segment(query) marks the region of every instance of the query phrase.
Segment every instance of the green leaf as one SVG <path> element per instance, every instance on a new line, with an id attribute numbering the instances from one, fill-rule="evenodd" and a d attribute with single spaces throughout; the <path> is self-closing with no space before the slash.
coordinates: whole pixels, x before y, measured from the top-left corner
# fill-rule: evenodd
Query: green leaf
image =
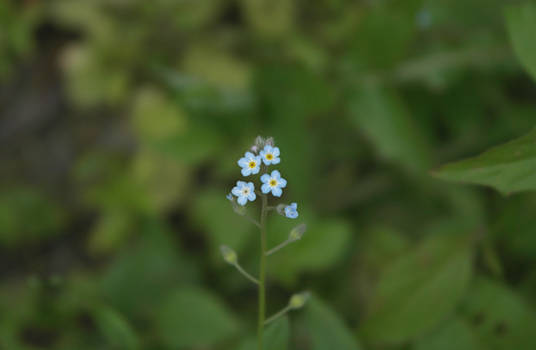
<path id="1" fill-rule="evenodd" d="M 520 61 L 525 68 L 534 79 L 536 79 L 536 43 L 534 39 L 534 34 L 536 31 L 536 4 L 527 1 L 524 5 L 508 7 L 506 14 L 507 26 L 514 50 Z"/>
<path id="2" fill-rule="evenodd" d="M 241 249 L 248 241 L 251 232 L 258 229 L 243 217 L 233 212 L 231 204 L 225 196 L 225 192 L 209 189 L 196 195 L 196 199 L 192 207 L 192 215 L 196 225 L 205 232 L 207 233 L 214 257 L 220 258 L 219 247 L 223 244 L 227 245 L 240 253 Z"/>
<path id="3" fill-rule="evenodd" d="M 499 350 L 522 349 L 536 349 L 536 321 L 535 310 L 526 301 L 502 284 L 487 279 L 481 278 L 474 282 L 469 291 L 467 298 L 463 304 L 462 312 L 466 319 L 474 325 L 474 329 L 480 340 L 488 349 Z"/>
<path id="4" fill-rule="evenodd" d="M 484 350 L 469 324 L 463 320 L 456 318 L 454 318 L 435 331 L 425 336 L 417 342 L 413 348 L 413 350 L 450 350 L 454 349 L 459 350 Z"/>
<path id="5" fill-rule="evenodd" d="M 302 239 L 298 242 L 289 245 L 270 258 L 270 271 L 281 281 L 291 286 L 298 274 L 306 271 L 315 272 L 326 270 L 338 262 L 347 250 L 351 235 L 351 229 L 345 221 L 338 219 L 316 219 L 309 214 L 306 208 L 302 208 L 300 212 L 300 221 L 296 223 L 277 216 L 270 219 L 268 226 L 268 243 L 273 247 L 286 239 L 291 229 L 297 224 L 301 222 L 306 222 L 308 228 Z"/>
<path id="6" fill-rule="evenodd" d="M 356 91 L 349 103 L 349 111 L 351 119 L 354 123 L 376 147 L 380 155 L 388 160 L 396 162 L 408 169 L 416 171 L 421 171 L 428 168 L 430 162 L 429 145 L 418 125 L 413 119 L 403 102 L 398 96 L 385 90 L 374 88 L 365 88 Z"/>
<path id="7" fill-rule="evenodd" d="M 185 259 L 179 246 L 175 246 L 169 232 L 159 224 L 150 222 L 142 225 L 139 238 L 130 248 L 123 251 L 113 262 L 101 278 L 100 287 L 105 298 L 116 308 L 128 317 L 150 317 L 162 298 L 179 283 L 191 282 L 196 280 L 198 268 L 189 261 Z"/>
<path id="8" fill-rule="evenodd" d="M 287 350 L 289 342 L 290 334 L 290 328 L 288 318 L 286 315 L 268 326 L 265 329 L 263 340 L 264 350 Z M 252 337 L 242 342 L 243 343 L 239 346 L 238 350 L 253 350 L 257 349 L 257 342 L 256 338 Z"/>
<path id="9" fill-rule="evenodd" d="M 353 335 L 335 312 L 327 305 L 315 296 L 313 296 L 308 303 L 305 309 L 305 319 L 309 333 L 311 348 L 313 350 L 335 349 L 340 350 L 358 350 L 360 347 Z"/>
<path id="10" fill-rule="evenodd" d="M 362 336 L 372 343 L 388 344 L 399 343 L 409 340 L 431 329 L 450 313 L 463 295 L 471 274 L 471 246 L 469 237 L 453 234 L 436 234 L 428 238 L 418 245 L 415 250 L 398 258 L 385 270 L 381 276 L 371 303 L 370 314 L 360 329 Z"/>
<path id="11" fill-rule="evenodd" d="M 505 194 L 527 190 L 532 190 L 536 189 L 536 178 L 535 174 L 536 168 L 536 128 L 529 133 L 529 134 L 491 149 L 478 156 L 443 166 L 433 174 L 440 179 L 478 184 L 491 186 Z"/>
<path id="12" fill-rule="evenodd" d="M 234 316 L 229 312 L 221 301 L 214 295 L 203 289 L 192 287 L 187 287 L 174 292 L 160 305 L 157 317 L 158 331 L 163 342 L 167 347 L 175 349 L 185 347 L 203 347 L 218 343 L 226 339 L 235 334 L 238 329 L 238 323 Z"/>
<path id="13" fill-rule="evenodd" d="M 139 340 L 136 334 L 127 321 L 121 314 L 110 308 L 105 307 L 101 307 L 94 312 L 94 316 L 97 326 L 110 345 L 122 349 L 139 349 Z"/>
<path id="14" fill-rule="evenodd" d="M 288 348 L 290 331 L 288 318 L 285 316 L 276 321 L 272 324 L 267 327 L 263 338 L 264 346 L 265 350 L 287 350 Z"/>

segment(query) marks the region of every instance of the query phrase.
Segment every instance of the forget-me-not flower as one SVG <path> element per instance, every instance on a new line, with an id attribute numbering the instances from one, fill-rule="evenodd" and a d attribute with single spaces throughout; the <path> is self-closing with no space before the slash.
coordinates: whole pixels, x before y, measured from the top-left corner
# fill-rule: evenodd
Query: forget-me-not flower
<path id="1" fill-rule="evenodd" d="M 238 165 L 242 168 L 241 172 L 243 176 L 248 176 L 252 174 L 256 174 L 259 172 L 260 168 L 261 160 L 260 156 L 257 156 L 250 152 L 246 152 L 244 157 L 237 161 Z"/>
<path id="2" fill-rule="evenodd" d="M 286 217 L 289 218 L 294 219 L 298 217 L 297 207 L 297 203 L 294 202 L 284 208 L 284 212 Z"/>
<path id="3" fill-rule="evenodd" d="M 262 192 L 266 194 L 271 191 L 273 196 L 280 197 L 282 194 L 282 188 L 286 187 L 287 181 L 281 177 L 279 171 L 275 170 L 269 175 L 265 174 L 261 176 L 261 180 L 263 184 L 261 188 Z"/>
<path id="4" fill-rule="evenodd" d="M 276 164 L 280 163 L 280 157 L 279 159 L 280 151 L 278 147 L 273 147 L 269 144 L 265 145 L 264 149 L 260 151 L 260 156 L 265 165 Z"/>
<path id="5" fill-rule="evenodd" d="M 256 199 L 256 195 L 254 189 L 254 184 L 251 182 L 237 181 L 237 182 L 236 186 L 232 189 L 232 194 L 237 197 L 238 197 L 237 201 L 240 205 L 244 206 L 247 202 L 249 199 L 249 201 L 253 201 Z"/>

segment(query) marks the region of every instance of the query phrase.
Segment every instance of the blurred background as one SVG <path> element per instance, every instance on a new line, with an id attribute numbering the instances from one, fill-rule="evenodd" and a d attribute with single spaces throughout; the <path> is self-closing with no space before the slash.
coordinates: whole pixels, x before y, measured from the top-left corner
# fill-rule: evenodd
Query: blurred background
<path id="1" fill-rule="evenodd" d="M 536 214 L 536 196 L 530 192 L 504 196 L 489 188 L 448 183 L 432 178 L 431 172 L 442 164 L 472 155 L 525 133 L 535 125 L 536 85 L 515 57 L 505 22 L 505 5 L 523 2 L 491 0 L 151 0 L 1 0 L 0 5 L 0 350 L 143 349 L 254 350 L 257 289 L 222 260 L 217 247 L 225 243 L 237 251 L 242 266 L 256 276 L 259 239 L 257 228 L 235 214 L 225 196 L 241 177 L 237 161 L 259 135 L 273 136 L 282 153 L 279 169 L 288 182 L 282 201 L 298 203 L 299 219 L 269 218 L 269 246 L 283 242 L 292 226 L 305 221 L 309 228 L 303 239 L 269 258 L 268 315 L 285 306 L 291 293 L 308 290 L 314 295 L 307 306 L 290 314 L 290 350 L 435 350 L 536 349 Z M 247 206 L 252 215 L 258 215 L 258 201 Z"/>

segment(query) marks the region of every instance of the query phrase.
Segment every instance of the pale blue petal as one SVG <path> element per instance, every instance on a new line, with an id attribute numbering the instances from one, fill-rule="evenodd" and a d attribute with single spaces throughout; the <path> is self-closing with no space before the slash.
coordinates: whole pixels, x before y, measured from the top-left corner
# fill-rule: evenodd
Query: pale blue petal
<path id="1" fill-rule="evenodd" d="M 281 176 L 279 171 L 278 170 L 274 170 L 273 172 L 272 170 L 271 176 L 272 178 L 279 179 Z"/>
<path id="2" fill-rule="evenodd" d="M 265 174 L 261 176 L 261 180 L 263 183 L 267 183 L 270 179 L 270 176 L 267 174 Z"/>
<path id="3" fill-rule="evenodd" d="M 250 190 L 251 191 L 253 192 L 254 190 L 254 186 L 253 182 L 249 182 L 248 181 L 247 186 Z"/>
<path id="4" fill-rule="evenodd" d="M 280 155 L 280 151 L 278 147 L 274 147 L 272 150 L 274 156 L 276 156 L 276 157 Z"/>
<path id="5" fill-rule="evenodd" d="M 240 196 L 241 192 L 240 188 L 237 186 L 232 189 L 232 194 L 238 197 Z"/>
<path id="6" fill-rule="evenodd" d="M 238 162 L 237 162 L 240 167 L 244 167 L 247 166 L 248 161 L 247 158 L 244 157 L 244 158 L 239 159 Z"/>
<path id="7" fill-rule="evenodd" d="M 278 181 L 278 185 L 281 189 L 282 188 L 286 187 L 287 183 L 287 182 L 284 178 L 280 178 Z"/>
<path id="8" fill-rule="evenodd" d="M 240 196 L 237 201 L 238 203 L 239 204 L 243 206 L 245 205 L 247 201 L 247 197 L 245 196 Z"/>
<path id="9" fill-rule="evenodd" d="M 254 154 L 250 152 L 246 152 L 245 155 L 245 157 L 249 159 L 250 158 L 254 158 L 255 156 Z"/>
<path id="10" fill-rule="evenodd" d="M 265 195 L 267 193 L 270 192 L 270 186 L 266 183 L 262 185 L 261 190 Z"/>
<path id="11" fill-rule="evenodd" d="M 275 158 L 272 160 L 272 164 L 273 164 L 275 165 L 280 163 L 280 158 Z"/>
<path id="12" fill-rule="evenodd" d="M 254 174 L 255 174 L 259 173 L 260 169 L 259 165 L 258 164 L 255 168 L 251 169 L 251 173 Z"/>
<path id="13" fill-rule="evenodd" d="M 248 195 L 248 197 L 247 197 L 249 201 L 254 201 L 256 198 L 256 194 L 254 192 L 250 192 Z"/>
<path id="14" fill-rule="evenodd" d="M 241 171 L 242 175 L 245 176 L 249 176 L 251 173 L 251 169 L 249 168 L 243 168 Z"/>
<path id="15" fill-rule="evenodd" d="M 282 190 L 280 188 L 276 187 L 275 186 L 272 190 L 272 194 L 277 197 L 280 197 L 282 194 Z"/>
<path id="16" fill-rule="evenodd" d="M 295 210 L 297 210 L 297 204 L 298 203 L 294 202 L 292 203 L 291 203 L 290 207 Z"/>

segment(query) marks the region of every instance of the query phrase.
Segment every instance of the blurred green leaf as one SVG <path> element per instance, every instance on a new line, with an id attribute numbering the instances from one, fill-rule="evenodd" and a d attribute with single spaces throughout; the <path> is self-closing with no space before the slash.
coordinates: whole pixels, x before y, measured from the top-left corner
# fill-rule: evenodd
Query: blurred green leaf
<path id="1" fill-rule="evenodd" d="M 514 292 L 504 285 L 484 278 L 479 278 L 472 284 L 467 297 L 463 304 L 462 312 L 467 322 L 472 323 L 476 334 L 481 342 L 488 349 L 499 350 L 522 349 L 536 349 L 536 314 L 534 308 Z"/>
<path id="2" fill-rule="evenodd" d="M 233 212 L 231 204 L 226 197 L 226 193 L 210 189 L 197 194 L 195 201 L 192 206 L 192 216 L 197 226 L 207 233 L 214 256 L 220 258 L 219 249 L 220 245 L 225 244 L 232 248 L 238 252 L 247 244 L 251 232 L 258 229 L 254 225 L 242 217 Z"/>
<path id="3" fill-rule="evenodd" d="M 212 344 L 216 344 L 232 336 L 237 332 L 239 326 L 237 321 L 234 316 L 230 313 L 219 299 L 211 293 L 203 289 L 191 287 L 185 287 L 175 291 L 167 298 L 163 301 L 159 307 L 157 318 L 158 332 L 165 345 L 170 348 L 182 348 L 208 346 Z"/>
<path id="4" fill-rule="evenodd" d="M 10 245 L 24 242 L 29 243 L 35 243 L 50 236 L 54 236 L 60 234 L 65 218 L 65 214 L 57 203 L 39 191 L 28 187 L 14 187 L 12 188 L 3 190 L 0 195 L 0 244 L 5 245 Z"/>
<path id="5" fill-rule="evenodd" d="M 536 189 L 536 178 L 533 174 L 533 170 L 536 166 L 536 149 L 534 145 L 536 141 L 536 128 L 526 135 L 501 145 L 494 147 L 478 156 L 446 165 L 434 172 L 434 175 L 440 179 L 478 184 L 492 186 L 503 194 Z"/>
<path id="6" fill-rule="evenodd" d="M 124 317 L 113 309 L 106 307 L 101 307 L 94 311 L 95 322 L 100 331 L 104 336 L 110 345 L 117 348 L 129 350 L 139 348 L 139 340 L 135 332 Z"/>
<path id="7" fill-rule="evenodd" d="M 419 126 L 413 119 L 404 103 L 396 94 L 380 88 L 369 87 L 357 90 L 348 103 L 350 116 L 355 124 L 376 147 L 381 156 L 411 170 L 421 172 L 427 169 L 430 165 L 430 159 L 429 146 L 426 138 Z"/>
<path id="8" fill-rule="evenodd" d="M 286 247 L 270 258 L 270 270 L 278 279 L 287 284 L 292 284 L 300 273 L 309 272 L 316 272 L 325 270 L 337 263 L 347 251 L 351 235 L 351 229 L 345 221 L 337 219 L 315 219 L 311 217 L 307 218 L 307 210 L 303 208 L 300 212 L 303 222 L 307 222 L 307 230 L 303 237 L 300 241 Z M 273 219 L 268 227 L 268 241 L 274 246 L 286 239 L 292 227 L 296 225 L 296 222 L 290 222 L 279 217 Z"/>
<path id="9" fill-rule="evenodd" d="M 534 40 L 534 34 L 536 31 L 536 4 L 529 1 L 523 4 L 511 6 L 506 11 L 507 26 L 513 48 L 521 63 L 532 77 L 536 80 L 536 43 Z"/>
<path id="10" fill-rule="evenodd" d="M 101 278 L 101 290 L 105 299 L 119 311 L 129 317 L 139 317 L 144 318 L 152 316 L 156 306 L 167 293 L 179 283 L 193 282 L 196 278 L 197 268 L 192 263 L 180 255 L 181 250 L 172 240 L 168 232 L 161 224 L 142 222 L 138 240 L 115 258 Z"/>
<path id="11" fill-rule="evenodd" d="M 399 343 L 410 340 L 431 329 L 448 315 L 454 308 L 462 297 L 470 278 L 472 267 L 471 238 L 460 234 L 443 234 L 430 236 L 417 246 L 415 250 L 393 261 L 380 277 L 369 311 L 369 317 L 361 326 L 360 333 L 366 340 L 372 343 Z"/>
<path id="12" fill-rule="evenodd" d="M 285 316 L 274 322 L 274 323 L 267 326 L 265 332 L 263 339 L 264 343 L 264 348 L 267 350 L 287 350 L 288 348 L 290 336 L 290 329 L 289 324 L 288 317 Z"/>
<path id="13" fill-rule="evenodd" d="M 481 345 L 472 328 L 464 321 L 457 318 L 454 318 L 443 325 L 437 330 L 430 333 L 417 341 L 412 350 L 450 350 L 454 349 L 459 350 L 481 350 L 485 349 Z"/>
<path id="14" fill-rule="evenodd" d="M 285 316 L 273 322 L 265 328 L 263 340 L 263 345 L 265 350 L 287 350 L 289 345 L 290 335 L 290 329 L 288 317 Z M 238 348 L 238 350 L 253 350 L 257 349 L 257 340 L 252 337 L 252 338 L 245 340 Z"/>
<path id="15" fill-rule="evenodd" d="M 314 295 L 307 304 L 305 308 L 304 315 L 312 350 L 336 349 L 341 350 L 356 350 L 361 349 L 354 336 L 336 313 L 326 304 Z"/>
<path id="16" fill-rule="evenodd" d="M 254 30 L 256 32 L 264 36 L 273 37 L 280 37 L 291 30 L 294 19 L 294 2 L 290 0 L 240 0 L 241 7 L 249 24 Z"/>

